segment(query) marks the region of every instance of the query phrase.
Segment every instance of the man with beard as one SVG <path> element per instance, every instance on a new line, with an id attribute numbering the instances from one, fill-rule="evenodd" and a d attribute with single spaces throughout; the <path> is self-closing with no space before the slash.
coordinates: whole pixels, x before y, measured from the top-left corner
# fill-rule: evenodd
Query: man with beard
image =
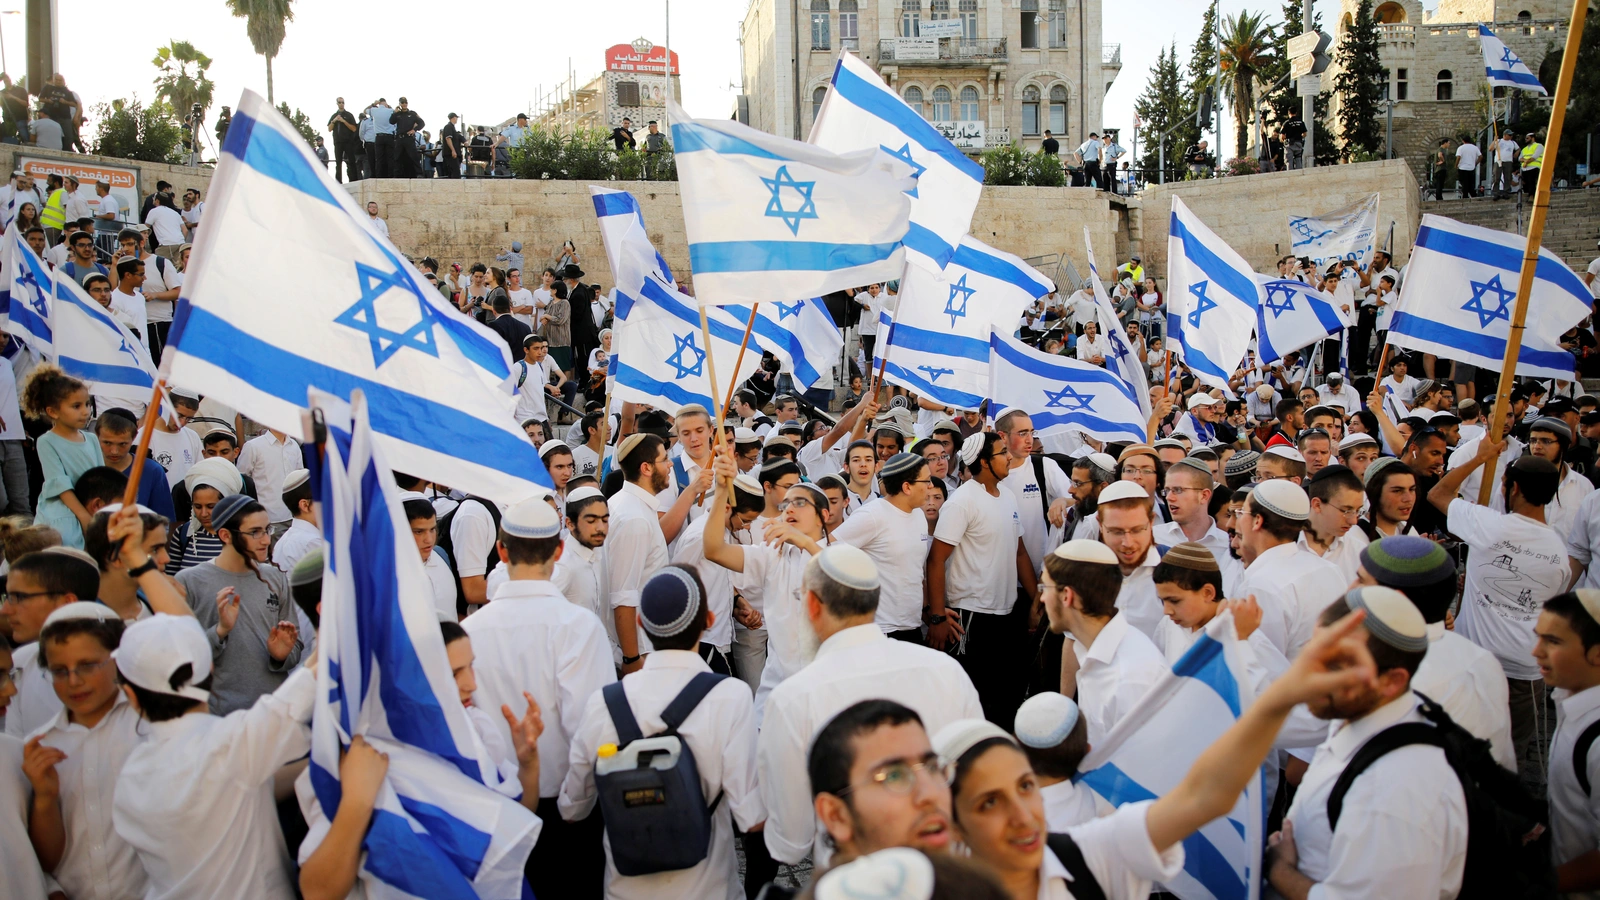
<path id="1" fill-rule="evenodd" d="M 1068 512 L 1063 532 L 1067 539 L 1097 540 L 1099 536 L 1099 525 L 1095 515 L 1098 499 L 1103 490 L 1115 480 L 1116 459 L 1104 453 L 1092 453 L 1073 462 L 1070 478 L 1070 495 L 1074 504 Z"/>
<path id="2" fill-rule="evenodd" d="M 620 664 L 620 654 L 609 597 L 603 589 L 605 570 L 604 546 L 609 528 L 609 510 L 602 492 L 590 484 L 571 490 L 565 502 L 566 533 L 563 542 L 563 550 L 551 575 L 551 581 L 569 602 L 593 612 L 605 628 L 612 647 L 613 663 Z"/>
<path id="3" fill-rule="evenodd" d="M 1071 503 L 1069 480 L 1054 461 L 1041 455 L 1033 456 L 1035 439 L 1033 424 L 1026 412 L 1012 409 L 997 418 L 995 429 L 1003 436 L 1008 457 L 1008 472 L 1001 485 L 1010 492 L 1020 517 L 1021 532 L 1032 570 L 1036 573 L 1041 569 L 1046 551 L 1045 542 L 1049 525 L 1062 523 Z"/>
<path id="4" fill-rule="evenodd" d="M 670 561 L 660 519 L 657 495 L 670 484 L 672 466 L 667 448 L 661 438 L 651 434 L 635 433 L 621 440 L 615 455 L 624 477 L 623 487 L 610 499 L 609 541 L 612 545 L 605 558 L 610 610 L 614 620 L 615 634 L 622 656 L 622 672 L 631 672 L 640 669 L 643 655 L 649 651 L 649 641 L 637 624 L 639 593 L 646 581 Z"/>
<path id="5" fill-rule="evenodd" d="M 883 496 L 866 504 L 839 527 L 833 536 L 846 544 L 857 547 L 869 557 L 885 583 L 876 606 L 878 625 L 886 635 L 901 641 L 922 642 L 921 628 L 929 526 L 923 508 L 932 481 L 928 464 L 918 455 L 900 452 L 884 463 L 879 475 Z"/>
<path id="6" fill-rule="evenodd" d="M 1184 542 L 1198 542 L 1210 550 L 1220 569 L 1224 586 L 1224 596 L 1236 596 L 1233 587 L 1243 571 L 1229 553 L 1229 536 L 1217 527 L 1210 513 L 1214 482 L 1207 466 L 1199 460 L 1184 459 L 1168 469 L 1164 494 L 1172 521 L 1155 526 L 1153 533 L 1153 542 L 1163 547 L 1171 547 Z"/>
<path id="7" fill-rule="evenodd" d="M 1443 434 L 1432 428 L 1423 428 L 1413 432 L 1397 456 L 1416 474 L 1418 495 L 1425 496 L 1438 483 L 1445 470 L 1445 463 L 1449 448 Z M 1426 535 L 1444 534 L 1445 530 L 1444 514 L 1429 504 L 1418 504 L 1413 510 L 1410 524 L 1416 532 Z"/>
<path id="8" fill-rule="evenodd" d="M 1573 532 L 1584 500 L 1595 491 L 1594 486 L 1566 462 L 1567 453 L 1572 444 L 1573 433 L 1565 421 L 1553 417 L 1540 417 L 1529 426 L 1528 447 L 1531 455 L 1547 460 L 1558 468 L 1560 478 L 1556 495 L 1545 507 L 1545 521 L 1564 541 Z M 1491 508 L 1504 510 L 1503 500 L 1498 491 L 1491 497 Z"/>
<path id="9" fill-rule="evenodd" d="M 1290 481 L 1280 479 L 1262 482 L 1249 496 L 1236 523 L 1245 572 L 1235 591 L 1240 596 L 1254 595 L 1262 602 L 1261 628 L 1284 655 L 1292 661 L 1312 635 L 1318 614 L 1348 585 L 1336 567 L 1298 544 L 1298 539 L 1310 516 L 1310 503 L 1305 491 Z"/>
<path id="10" fill-rule="evenodd" d="M 1418 496 L 1416 474 L 1405 464 L 1393 457 L 1378 457 L 1367 466 L 1363 478 L 1363 485 L 1367 500 L 1367 516 L 1357 524 L 1372 542 L 1384 537 L 1408 533 L 1412 530 L 1409 524 Z"/>
<path id="11" fill-rule="evenodd" d="M 1467 809 L 1460 781 L 1440 747 L 1425 742 L 1399 747 L 1378 758 L 1351 783 L 1337 821 L 1329 821 L 1328 802 L 1337 780 L 1361 748 L 1387 728 L 1402 723 L 1425 723 L 1410 685 L 1429 648 L 1424 617 L 1404 595 L 1384 587 L 1360 587 L 1329 605 L 1319 617 L 1324 628 L 1354 610 L 1364 610 L 1367 616 L 1355 634 L 1363 637 L 1377 668 L 1377 683 L 1336 691 L 1308 702 L 1312 714 L 1335 723 L 1330 736 L 1317 750 L 1285 818 L 1283 830 L 1269 839 L 1267 880 L 1282 897 L 1299 900 L 1313 894 L 1331 896 L 1455 897 L 1461 887 L 1467 848 Z"/>
<path id="12" fill-rule="evenodd" d="M 1363 531 L 1354 527 L 1360 516 L 1363 497 L 1363 485 L 1351 470 L 1341 465 L 1332 465 L 1323 469 L 1310 479 L 1307 486 L 1310 508 L 1308 524 L 1298 540 L 1301 546 L 1336 566 L 1348 585 L 1356 579 L 1361 553 L 1370 542 Z"/>
<path id="13" fill-rule="evenodd" d="M 1120 618 L 1133 628 L 1151 637 L 1164 613 L 1152 579 L 1153 569 L 1161 558 L 1154 542 L 1155 517 L 1152 497 L 1138 482 L 1124 480 L 1108 487 L 1100 495 L 1096 514 L 1101 541 L 1113 551 L 1121 568 L 1120 587 L 1114 603 L 1122 614 Z"/>
<path id="14" fill-rule="evenodd" d="M 978 694 L 963 668 L 947 654 L 912 643 L 889 640 L 874 620 L 882 588 L 880 573 L 866 553 L 847 545 L 833 544 L 807 562 L 803 576 L 805 611 L 801 623 L 819 643 L 815 659 L 772 690 L 758 741 L 758 773 L 768 817 L 764 838 L 773 858 L 792 864 L 813 852 L 818 865 L 825 865 L 826 848 L 814 847 L 816 815 L 812 805 L 813 785 L 795 775 L 804 769 L 807 752 L 825 725 L 842 711 L 868 698 L 906 705 L 934 730 L 951 722 L 983 715 Z"/>

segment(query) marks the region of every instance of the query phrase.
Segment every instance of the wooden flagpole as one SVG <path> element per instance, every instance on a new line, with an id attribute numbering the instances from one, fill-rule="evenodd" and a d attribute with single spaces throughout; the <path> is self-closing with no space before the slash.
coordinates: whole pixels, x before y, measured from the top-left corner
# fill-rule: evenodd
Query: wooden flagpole
<path id="1" fill-rule="evenodd" d="M 153 386 L 151 401 L 145 413 L 137 449 L 128 476 L 128 480 L 122 501 L 124 507 L 135 505 L 137 498 L 142 471 L 151 441 L 151 435 L 159 412 L 165 380 L 164 376 L 158 375 Z"/>
<path id="2" fill-rule="evenodd" d="M 752 334 L 754 323 L 758 314 L 757 309 L 758 303 L 752 303 L 750 317 L 744 333 L 739 352 L 736 358 L 735 370 L 730 378 L 730 383 L 722 404 L 715 427 L 721 432 L 727 409 L 731 402 L 731 398 L 737 387 L 739 373 L 742 369 L 742 361 Z"/>
<path id="3" fill-rule="evenodd" d="M 1541 242 L 1549 207 L 1556 159 L 1576 64 L 1580 51 L 1589 0 L 1574 0 L 1537 184 L 1505 356 L 1496 390 L 1487 440 L 1495 444 L 1503 438 L 1509 413 L 1511 388 L 1521 347 L 1530 297 L 1540 253 Z M 1490 460 L 1485 466 L 1478 499 L 1479 504 L 1487 506 L 1491 497 L 1497 460 Z"/>

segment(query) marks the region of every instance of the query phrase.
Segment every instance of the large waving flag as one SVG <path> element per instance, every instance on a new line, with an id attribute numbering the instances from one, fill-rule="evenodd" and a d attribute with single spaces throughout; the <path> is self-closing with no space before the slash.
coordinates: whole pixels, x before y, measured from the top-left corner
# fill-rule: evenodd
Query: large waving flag
<path id="1" fill-rule="evenodd" d="M 387 776 L 362 845 L 361 882 L 368 898 L 519 898 L 524 894 L 523 867 L 541 829 L 541 821 L 515 800 L 521 785 L 502 781 L 493 760 L 487 756 L 459 698 L 422 567 L 403 514 L 398 488 L 383 458 L 382 439 L 370 426 L 367 402 L 358 388 L 349 403 L 317 392 L 313 401 L 324 414 L 329 433 L 314 477 L 328 553 L 325 563 L 309 780 L 326 821 L 333 821 L 341 795 L 339 756 L 357 734 L 389 756 Z"/>
<path id="2" fill-rule="evenodd" d="M 843 336 L 820 297 L 802 301 L 761 303 L 754 306 L 756 317 L 751 344 L 773 353 L 802 389 L 810 388 L 827 371 L 840 362 L 843 345 Z M 739 323 L 741 330 L 750 320 L 751 307 L 731 305 L 716 310 Z"/>
<path id="3" fill-rule="evenodd" d="M 1526 240 L 1517 234 L 1487 229 L 1431 214 L 1424 215 L 1389 331 L 1390 344 L 1497 370 L 1504 362 Z M 1589 315 L 1593 296 L 1582 281 L 1555 253 L 1541 247 L 1529 304 L 1516 375 L 1572 380 L 1576 361 L 1571 353 L 1559 347 L 1560 336 Z"/>
<path id="4" fill-rule="evenodd" d="M 417 476 L 508 503 L 543 492 L 550 481 L 530 440 L 514 421 L 509 351 L 501 337 L 460 313 L 410 265 L 387 239 L 374 231 L 365 212 L 329 175 L 291 124 L 253 92 L 246 92 L 232 121 L 169 339 L 171 375 L 174 383 L 205 386 L 205 392 L 272 428 L 297 434 L 309 387 L 347 398 L 358 388 L 366 393 L 374 432 L 396 466 Z"/>
<path id="5" fill-rule="evenodd" d="M 1013 407 L 1028 413 L 1038 436 L 1077 431 L 1103 441 L 1143 443 L 1147 438 L 1145 425 L 1149 417 L 1143 412 L 1132 389 L 1116 373 L 1092 364 L 1036 350 L 1010 335 L 991 331 L 989 415 L 997 417 Z"/>
<path id="6" fill-rule="evenodd" d="M 6 330 L 40 356 L 54 356 L 54 338 L 50 320 L 50 297 L 53 290 L 51 271 L 13 227 L 6 230 L 4 256 L 9 292 L 7 300 L 9 319 Z"/>
<path id="7" fill-rule="evenodd" d="M 1315 216 L 1288 216 L 1288 226 L 1293 255 L 1311 259 L 1317 272 L 1323 272 L 1335 260 L 1354 260 L 1362 269 L 1367 267 L 1375 250 L 1380 194 L 1374 193 L 1368 197 L 1335 211 Z"/>
<path id="8" fill-rule="evenodd" d="M 1486 26 L 1479 24 L 1478 31 L 1481 48 L 1484 58 L 1486 78 L 1490 85 L 1531 91 L 1543 95 L 1547 95 L 1547 90 L 1539 79 L 1515 53 L 1501 41 L 1495 33 Z"/>
<path id="9" fill-rule="evenodd" d="M 911 195 L 910 229 L 905 239 L 908 260 L 940 270 L 953 258 L 963 236 L 967 235 L 986 175 L 981 164 L 967 156 L 884 83 L 872 67 L 847 50 L 839 58 L 830 86 L 810 132 L 809 142 L 837 153 L 879 148 L 911 164 L 917 172 L 917 183 Z"/>
<path id="10" fill-rule="evenodd" d="M 156 368 L 144 343 L 74 281 L 58 270 L 53 277 L 53 296 L 49 305 L 49 331 L 54 337 L 54 349 L 50 356 L 64 372 L 88 383 L 91 392 L 105 409 L 107 402 L 141 412 L 149 405 L 156 379 Z M 38 262 L 28 247 L 25 254 L 19 254 L 23 267 Z"/>
<path id="11" fill-rule="evenodd" d="M 725 398 L 728 383 L 738 384 L 759 368 L 760 352 L 746 352 L 737 376 L 732 375 L 744 333 L 744 323 L 734 323 L 724 310 L 706 308 L 712 345 L 707 349 L 700 319 L 701 311 L 689 297 L 663 284 L 658 278 L 650 276 L 626 311 L 620 336 L 614 335 L 610 370 L 616 395 L 625 401 L 648 404 L 673 414 L 684 405 L 698 404 L 713 412 L 718 408 L 712 397 Z M 713 362 L 720 384 L 712 387 Z"/>
<path id="12" fill-rule="evenodd" d="M 1053 288 L 1052 282 L 1014 255 L 990 247 L 970 236 L 964 236 L 956 253 L 941 275 L 916 267 L 908 267 L 899 289 L 897 315 L 881 312 L 879 334 L 888 336 L 875 344 L 875 357 L 886 360 L 884 379 L 951 408 L 977 410 L 989 392 L 990 330 L 1012 334 L 1024 309 Z"/>
<path id="13" fill-rule="evenodd" d="M 1098 327 L 1107 340 L 1111 351 L 1106 360 L 1106 369 L 1118 375 L 1135 395 L 1142 417 L 1140 421 L 1148 420 L 1151 411 L 1148 379 L 1143 361 L 1129 343 L 1098 272 L 1090 238 L 1089 228 L 1085 225 L 1084 234 L 1093 296 L 1096 302 Z"/>
<path id="14" fill-rule="evenodd" d="M 692 119 L 669 99 L 669 111 L 697 301 L 707 305 L 807 299 L 851 287 L 900 278 L 904 265 L 915 166 L 876 148 L 840 155 L 816 146 L 771 135 L 733 121 Z"/>
<path id="15" fill-rule="evenodd" d="M 1203 382 L 1230 392 L 1227 381 L 1245 355 L 1255 323 L 1260 291 L 1251 265 L 1197 218 L 1177 196 L 1173 196 L 1168 243 L 1168 321 L 1174 326 L 1168 340 L 1177 339 L 1185 365 Z"/>
<path id="16" fill-rule="evenodd" d="M 1211 621 L 1189 650 L 1084 759 L 1077 778 L 1114 806 L 1160 797 L 1176 787 L 1202 751 L 1233 724 L 1254 698 L 1253 684 L 1240 653 L 1232 615 L 1226 611 Z M 1262 778 L 1257 774 L 1228 815 L 1212 821 L 1183 841 L 1185 856 L 1183 872 L 1164 887 L 1184 900 L 1255 900 L 1259 895 L 1263 818 Z"/>
<path id="17" fill-rule="evenodd" d="M 1265 292 L 1265 297 L 1257 311 L 1258 354 L 1261 361 L 1268 364 L 1279 362 L 1285 355 L 1339 334 L 1346 325 L 1335 305 L 1335 298 L 1298 280 L 1256 274 L 1256 278 Z"/>

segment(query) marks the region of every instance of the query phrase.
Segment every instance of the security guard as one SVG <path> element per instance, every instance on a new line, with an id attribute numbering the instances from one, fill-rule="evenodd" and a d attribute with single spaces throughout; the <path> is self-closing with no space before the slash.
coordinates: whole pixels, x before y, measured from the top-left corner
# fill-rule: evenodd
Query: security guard
<path id="1" fill-rule="evenodd" d="M 1522 149 L 1520 155 L 1521 174 L 1523 182 L 1523 191 L 1530 196 L 1534 194 L 1539 178 L 1544 148 L 1537 138 L 1537 134 L 1531 133 L 1526 136 L 1527 142 Z"/>

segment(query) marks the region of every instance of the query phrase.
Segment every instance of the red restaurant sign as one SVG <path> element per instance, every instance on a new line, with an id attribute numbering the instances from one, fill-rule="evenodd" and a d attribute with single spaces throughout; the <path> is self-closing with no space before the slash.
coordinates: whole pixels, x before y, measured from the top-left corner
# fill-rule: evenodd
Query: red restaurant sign
<path id="1" fill-rule="evenodd" d="M 661 46 L 654 46 L 648 54 L 640 54 L 630 44 L 620 44 L 610 47 L 606 52 L 606 70 L 615 71 L 663 74 L 666 66 L 667 58 L 667 49 Z M 671 74 L 676 75 L 680 74 L 678 54 L 674 51 L 671 55 Z"/>

